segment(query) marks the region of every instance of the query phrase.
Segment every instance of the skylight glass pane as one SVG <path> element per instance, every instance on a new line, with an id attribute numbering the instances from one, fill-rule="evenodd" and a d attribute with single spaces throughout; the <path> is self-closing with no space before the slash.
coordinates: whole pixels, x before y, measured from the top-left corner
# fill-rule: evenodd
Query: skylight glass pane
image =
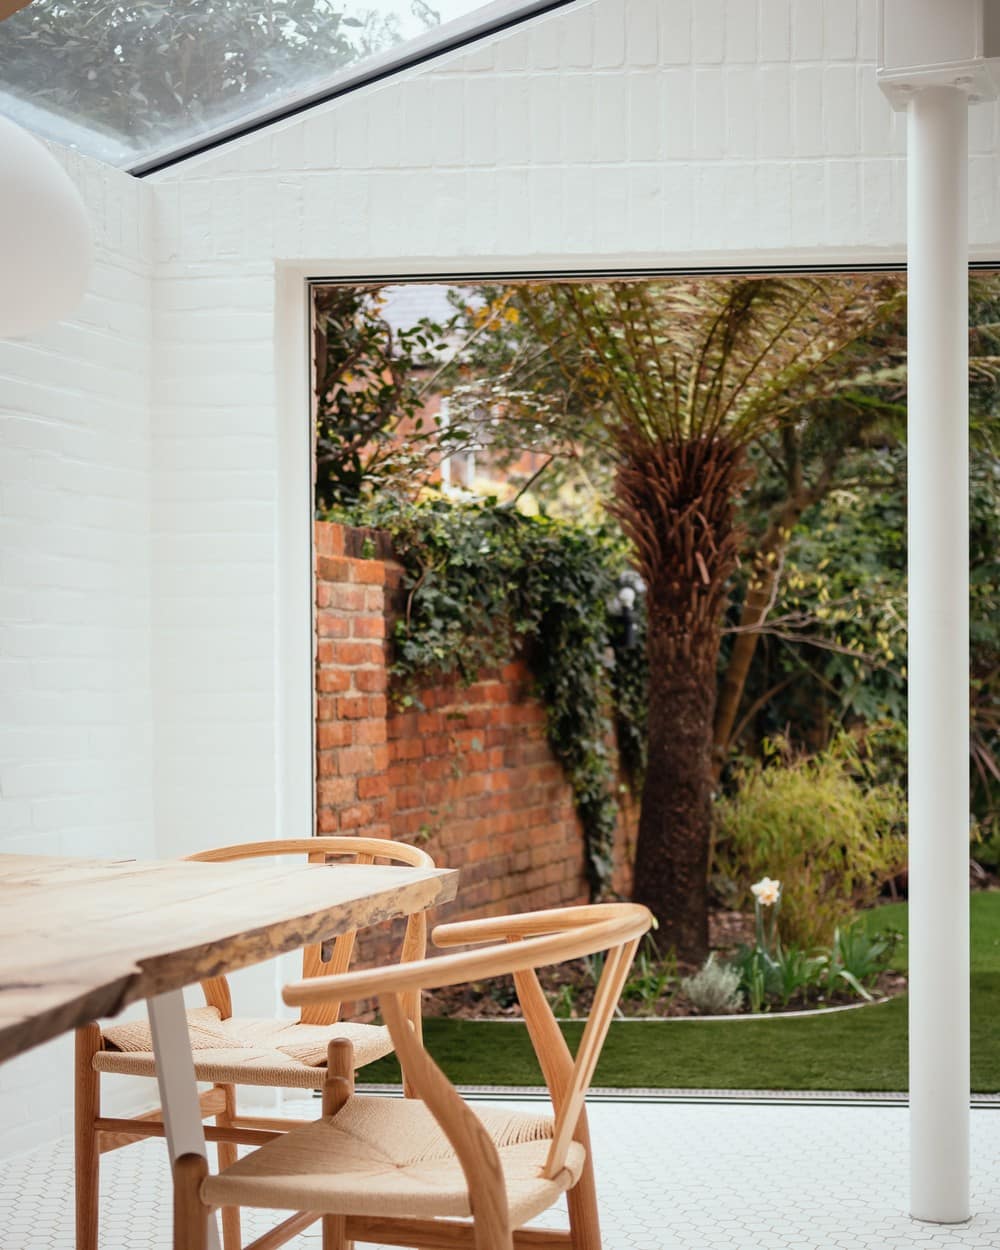
<path id="1" fill-rule="evenodd" d="M 38 0 L 0 24 L 0 113 L 53 140 L 127 169 L 159 153 L 174 151 L 251 118 L 316 93 L 348 71 L 421 39 L 476 11 L 492 12 L 505 6 L 473 0 L 373 0 L 365 4 L 343 0 Z"/>

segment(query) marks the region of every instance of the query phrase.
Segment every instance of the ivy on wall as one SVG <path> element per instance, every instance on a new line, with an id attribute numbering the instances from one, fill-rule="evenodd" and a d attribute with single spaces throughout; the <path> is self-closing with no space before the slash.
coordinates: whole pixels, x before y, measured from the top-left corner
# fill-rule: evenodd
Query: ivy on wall
<path id="1" fill-rule="evenodd" d="M 644 597 L 642 583 L 629 568 L 621 537 L 609 529 L 575 526 L 542 517 L 529 517 L 493 501 L 457 504 L 434 498 L 411 505 L 389 498 L 366 505 L 364 512 L 330 518 L 379 528 L 392 536 L 395 556 L 404 567 L 404 605 L 395 624 L 392 677 L 399 706 L 417 705 L 420 688 L 436 677 L 456 677 L 469 684 L 483 671 L 521 656 L 528 664 L 545 711 L 548 741 L 569 782 L 585 837 L 587 877 L 595 897 L 610 889 L 614 837 L 618 814 L 618 783 L 611 745 L 617 739 L 623 777 L 633 790 L 642 778 L 645 707 Z"/>

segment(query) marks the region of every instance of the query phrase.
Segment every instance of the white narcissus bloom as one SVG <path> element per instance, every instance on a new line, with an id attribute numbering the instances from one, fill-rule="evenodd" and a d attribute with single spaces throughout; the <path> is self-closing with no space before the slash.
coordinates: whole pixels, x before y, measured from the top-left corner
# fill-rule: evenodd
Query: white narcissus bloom
<path id="1" fill-rule="evenodd" d="M 763 906 L 771 906 L 778 902 L 781 890 L 781 881 L 765 877 L 751 886 L 751 891 L 757 901 Z"/>

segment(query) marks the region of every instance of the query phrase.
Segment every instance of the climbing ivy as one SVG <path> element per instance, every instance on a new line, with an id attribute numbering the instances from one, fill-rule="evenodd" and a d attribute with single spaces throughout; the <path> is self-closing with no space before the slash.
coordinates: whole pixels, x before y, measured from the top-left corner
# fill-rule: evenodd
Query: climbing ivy
<path id="1" fill-rule="evenodd" d="M 547 738 L 569 781 L 585 835 L 587 876 L 596 896 L 609 891 L 618 807 L 617 782 L 610 746 L 616 733 L 626 779 L 633 783 L 641 774 L 644 705 L 644 606 L 641 582 L 627 568 L 627 554 L 621 537 L 609 529 L 574 526 L 543 517 L 528 517 L 493 500 L 461 504 L 434 497 L 413 505 L 383 498 L 342 519 L 390 532 L 395 554 L 404 567 L 404 604 L 395 625 L 392 676 L 396 701 L 403 707 L 419 704 L 419 688 L 435 677 L 455 676 L 469 684 L 482 671 L 521 656 L 527 662 L 546 713 Z"/>

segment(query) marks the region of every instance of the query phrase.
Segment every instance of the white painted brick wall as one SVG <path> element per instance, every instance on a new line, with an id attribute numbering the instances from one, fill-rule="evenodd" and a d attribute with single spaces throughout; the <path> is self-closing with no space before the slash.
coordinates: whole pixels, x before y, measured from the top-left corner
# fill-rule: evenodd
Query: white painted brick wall
<path id="1" fill-rule="evenodd" d="M 150 670 L 149 441 L 151 189 L 126 176 L 69 154 L 60 154 L 85 197 L 97 234 L 96 262 L 88 293 L 74 316 L 30 340 L 0 342 L 0 852 L 152 856 L 154 849 L 152 789 L 153 733 Z M 69 1130 L 71 1122 L 71 1041 L 66 1037 L 0 1067 L 0 1156 Z M 128 1084 L 110 1106 L 134 1103 L 135 1086 Z"/>
<path id="2" fill-rule="evenodd" d="M 153 460 L 155 466 L 152 511 L 154 590 L 152 645 L 157 735 L 155 774 L 158 840 L 161 854 L 182 854 L 207 846 L 274 835 L 275 820 L 274 664 L 275 462 L 273 324 L 270 309 L 275 281 L 267 267 L 255 274 L 242 264 L 225 274 L 194 274 L 156 281 Z"/>
<path id="3" fill-rule="evenodd" d="M 416 257 L 452 262 L 499 256 L 579 264 L 599 245 L 608 259 L 640 259 L 631 223 L 647 214 L 649 179 L 647 164 L 671 175 L 671 206 L 641 252 L 648 263 L 747 263 L 773 259 L 772 214 L 786 211 L 768 200 L 767 190 L 783 180 L 772 165 L 793 166 L 802 185 L 845 179 L 849 189 L 838 200 L 852 215 L 832 222 L 825 209 L 812 221 L 795 211 L 783 250 L 805 248 L 817 259 L 845 261 L 902 254 L 903 198 L 881 196 L 878 216 L 852 188 L 898 183 L 904 148 L 904 122 L 890 111 L 874 83 L 875 0 L 645 0 L 596 0 L 525 24 L 482 44 L 349 96 L 159 175 L 159 259 L 211 265 L 227 259 L 299 261 L 350 268 Z M 520 230 L 504 222 L 497 174 L 521 170 L 530 211 Z M 973 216 L 973 249 L 987 255 L 996 237 L 997 190 L 982 176 L 985 198 Z M 570 182 L 578 186 L 581 167 L 617 187 L 572 207 L 573 242 L 562 235 Z M 747 167 L 756 214 L 740 213 L 734 235 L 725 208 L 705 209 L 700 192 L 707 184 L 731 199 L 747 191 Z M 997 165 L 995 107 L 972 110 L 972 149 Z M 600 217 L 598 204 L 625 195 L 626 207 L 614 223 Z M 593 224 L 580 228 L 589 203 Z"/>

